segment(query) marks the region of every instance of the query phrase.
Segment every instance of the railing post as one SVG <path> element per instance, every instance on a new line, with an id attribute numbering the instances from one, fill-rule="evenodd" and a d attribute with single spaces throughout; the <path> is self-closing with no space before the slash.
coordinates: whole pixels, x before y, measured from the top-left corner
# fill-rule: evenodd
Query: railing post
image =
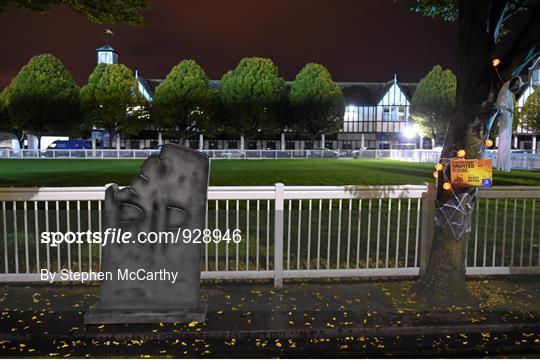
<path id="1" fill-rule="evenodd" d="M 280 183 L 275 183 L 275 207 L 274 230 L 274 287 L 278 289 L 283 288 L 283 242 L 284 222 L 283 218 L 284 206 L 284 184 Z"/>
<path id="2" fill-rule="evenodd" d="M 434 235 L 435 225 L 435 210 L 436 188 L 434 183 L 427 183 L 427 191 L 422 197 L 422 229 L 420 249 L 420 275 L 424 274 L 427 267 Z"/>

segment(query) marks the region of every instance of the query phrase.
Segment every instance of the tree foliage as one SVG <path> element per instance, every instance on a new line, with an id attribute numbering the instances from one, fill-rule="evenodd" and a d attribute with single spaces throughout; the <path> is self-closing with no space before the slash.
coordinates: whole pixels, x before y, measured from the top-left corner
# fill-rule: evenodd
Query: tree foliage
<path id="1" fill-rule="evenodd" d="M 540 0 L 480 0 L 474 5 L 468 4 L 463 0 L 416 0 L 410 9 L 423 16 L 440 17 L 447 21 L 458 21 L 465 16 L 459 12 L 467 11 L 474 6 L 485 8 L 481 18 L 475 18 L 475 22 L 482 22 L 484 27 L 483 32 L 489 42 L 488 47 L 490 56 L 494 55 L 496 45 L 500 43 L 501 38 L 512 31 L 516 32 L 509 47 L 506 43 L 502 65 L 499 71 L 506 80 L 521 73 L 529 62 L 540 55 L 539 35 L 540 31 Z"/>
<path id="2" fill-rule="evenodd" d="M 7 87 L 0 92 L 0 131 L 5 130 L 10 130 L 8 121 L 7 106 Z"/>
<path id="3" fill-rule="evenodd" d="M 456 77 L 450 69 L 444 70 L 437 64 L 418 84 L 412 99 L 411 108 L 411 116 L 420 129 L 420 135 L 434 139 L 437 145 L 442 144 L 455 102 L 456 92 Z"/>
<path id="4" fill-rule="evenodd" d="M 80 96 L 82 113 L 87 127 L 103 128 L 109 132 L 109 146 L 112 146 L 112 138 L 118 133 L 135 133 L 144 127 L 147 122 L 146 103 L 138 88 L 136 80 L 131 70 L 122 64 L 110 64 L 100 63 L 89 77 L 88 83 L 81 89 Z"/>
<path id="5" fill-rule="evenodd" d="M 492 35 L 495 42 L 499 41 L 501 37 L 509 33 L 510 29 L 505 24 L 514 14 L 521 12 L 525 12 L 535 6 L 534 4 L 535 0 L 493 0 L 491 6 L 493 12 L 490 26 Z M 456 21 L 459 17 L 459 0 L 416 0 L 415 4 L 411 5 L 411 10 L 423 16 L 430 17 L 440 17 L 446 21 Z"/>
<path id="6" fill-rule="evenodd" d="M 343 122 L 344 106 L 344 99 L 343 94 L 340 88 L 332 79 L 331 75 L 325 67 L 321 65 L 310 63 L 305 66 L 297 75 L 291 87 L 289 95 L 289 101 L 292 118 L 292 127 L 309 134 L 313 137 L 322 133 L 331 133 L 339 130 Z"/>
<path id="7" fill-rule="evenodd" d="M 141 13 L 149 8 L 145 0 L 94 0 L 90 1 L 86 0 L 0 0 L 0 13 L 6 12 L 10 4 L 20 9 L 41 12 L 47 11 L 54 6 L 63 5 L 83 15 L 92 22 L 112 24 L 115 23 L 127 23 L 135 25 L 140 25 L 145 23 Z"/>
<path id="8" fill-rule="evenodd" d="M 270 59 L 260 58 L 243 58 L 234 70 L 227 73 L 223 76 L 221 82 L 220 99 L 224 108 L 228 124 L 231 129 L 249 138 L 261 132 L 275 130 L 281 126 L 280 109 L 286 99 L 285 92 L 285 82 L 278 74 L 278 70 Z"/>
<path id="9" fill-rule="evenodd" d="M 176 131 L 181 139 L 188 137 L 195 133 L 205 133 L 212 129 L 211 122 L 213 115 L 215 94 L 210 86 L 208 78 L 202 68 L 194 60 L 185 60 L 173 67 L 163 82 L 157 86 L 153 100 L 153 105 L 152 118 L 154 123 L 163 128 Z"/>
<path id="10" fill-rule="evenodd" d="M 540 133 L 540 90 L 538 87 L 527 99 L 522 109 L 521 116 L 522 121 L 527 124 L 530 129 L 537 133 Z"/>
<path id="11" fill-rule="evenodd" d="M 417 0 L 415 4 L 411 8 L 411 10 L 424 16 L 430 17 L 434 17 L 439 16 L 447 21 L 455 21 L 458 15 L 456 4 L 456 0 Z"/>
<path id="12" fill-rule="evenodd" d="M 79 90 L 70 73 L 64 66 L 60 60 L 48 53 L 31 58 L 27 65 L 23 66 L 3 94 L 9 124 L 8 127 L 20 137 L 24 130 L 39 135 L 55 131 L 61 131 L 65 133 L 66 129 L 78 129 L 77 124 L 79 117 Z"/>

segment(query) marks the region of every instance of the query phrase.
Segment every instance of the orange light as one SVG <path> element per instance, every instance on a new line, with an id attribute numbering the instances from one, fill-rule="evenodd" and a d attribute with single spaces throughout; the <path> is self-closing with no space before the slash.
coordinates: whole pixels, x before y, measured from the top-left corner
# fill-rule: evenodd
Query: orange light
<path id="1" fill-rule="evenodd" d="M 496 58 L 494 59 L 493 59 L 492 63 L 493 67 L 497 67 L 501 62 L 500 59 Z"/>
<path id="2" fill-rule="evenodd" d="M 448 191 L 449 190 L 452 188 L 451 184 L 449 182 L 445 182 L 445 184 L 444 182 L 442 186 L 443 188 L 443 189 Z"/>
<path id="3" fill-rule="evenodd" d="M 490 147 L 492 147 L 494 143 L 493 142 L 491 139 L 487 139 L 486 141 L 485 139 L 485 146 L 489 148 Z"/>
<path id="4" fill-rule="evenodd" d="M 436 180 L 437 179 L 439 175 L 438 172 L 439 171 L 435 171 L 433 172 L 433 176 Z"/>
<path id="5" fill-rule="evenodd" d="M 460 158 L 464 158 L 466 154 L 465 150 L 461 149 L 457 151 L 457 157 Z"/>
<path id="6" fill-rule="evenodd" d="M 440 163 L 439 163 L 435 165 L 435 169 L 438 171 L 444 170 L 443 169 L 443 165 Z"/>

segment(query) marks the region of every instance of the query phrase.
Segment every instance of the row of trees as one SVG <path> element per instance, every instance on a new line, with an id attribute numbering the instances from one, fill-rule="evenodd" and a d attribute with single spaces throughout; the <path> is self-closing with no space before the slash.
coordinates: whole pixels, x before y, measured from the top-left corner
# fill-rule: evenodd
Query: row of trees
<path id="1" fill-rule="evenodd" d="M 86 85 L 79 89 L 68 71 L 58 59 L 48 53 L 32 58 L 0 95 L 0 128 L 14 132 L 21 138 L 26 132 L 39 136 L 49 133 L 61 133 L 76 136 L 87 136 L 93 127 L 108 130 L 111 139 L 119 133 L 134 134 L 150 125 L 175 135 L 182 140 L 190 138 L 196 134 L 232 133 L 242 135 L 248 140 L 260 133 L 275 133 L 287 128 L 307 134 L 313 138 L 322 133 L 336 132 L 342 124 L 344 102 L 341 90 L 324 67 L 317 64 L 307 64 L 299 73 L 288 90 L 271 60 L 260 58 L 244 58 L 237 67 L 222 77 L 220 89 L 214 89 L 203 69 L 194 60 L 185 60 L 174 66 L 164 81 L 156 87 L 153 103 L 149 104 L 140 93 L 133 72 L 122 64 L 113 65 L 99 64 L 92 73 Z M 437 64 L 418 84 L 411 103 L 411 114 L 422 136 L 434 139 L 437 145 L 442 144 L 456 97 L 456 77 L 451 70 L 444 70 Z M 516 118 L 523 117 L 532 129 L 540 132 L 540 92 L 535 92 L 527 101 L 521 113 L 516 112 Z"/>
<path id="2" fill-rule="evenodd" d="M 79 89 L 69 72 L 57 58 L 49 54 L 32 57 L 0 95 L 0 128 L 14 132 L 21 138 L 26 132 L 40 136 L 47 133 L 66 133 L 77 136 L 87 136 L 93 127 L 108 130 L 111 139 L 118 133 L 134 134 L 150 125 L 176 135 L 182 140 L 189 138 L 196 134 L 214 134 L 220 132 L 228 132 L 241 135 L 248 139 L 262 132 L 278 132 L 286 128 L 309 134 L 312 138 L 319 134 L 335 132 L 341 126 L 344 110 L 344 99 L 340 88 L 332 79 L 327 69 L 319 64 L 307 64 L 299 73 L 288 90 L 271 60 L 262 58 L 244 58 L 234 70 L 228 72 L 222 77 L 220 89 L 215 89 L 201 67 L 194 60 L 185 60 L 174 66 L 164 81 L 157 86 L 152 104 L 148 103 L 139 91 L 137 82 L 131 70 L 122 64 L 99 64 L 89 77 L 88 83 Z"/>
<path id="3" fill-rule="evenodd" d="M 19 72 L 11 82 L 0 94 L 0 129 L 13 132 L 20 138 L 27 134 L 33 134 L 39 138 L 44 134 L 58 133 L 76 136 L 87 136 L 94 126 L 108 130 L 113 136 L 121 131 L 132 132 L 144 127 L 144 110 L 147 106 L 137 89 L 137 83 L 131 71 L 123 65 L 98 65 L 89 78 L 88 84 L 79 89 L 70 73 L 57 58 L 49 54 L 43 54 L 32 58 Z"/>

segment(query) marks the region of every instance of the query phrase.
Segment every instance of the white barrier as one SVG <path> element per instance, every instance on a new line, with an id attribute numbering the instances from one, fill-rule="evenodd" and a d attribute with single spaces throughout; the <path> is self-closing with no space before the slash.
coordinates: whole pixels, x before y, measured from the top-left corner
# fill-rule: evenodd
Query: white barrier
<path id="1" fill-rule="evenodd" d="M 236 279 L 272 278 L 279 287 L 283 278 L 316 277 L 407 276 L 417 275 L 423 263 L 422 256 L 430 239 L 423 229 L 433 216 L 427 205 L 428 186 L 309 187 L 275 185 L 277 186 L 249 187 L 210 187 L 206 223 L 208 229 L 241 229 L 242 241 L 238 244 L 230 242 L 204 244 L 202 278 Z M 101 247 L 97 244 L 64 244 L 54 247 L 38 242 L 42 231 L 102 231 L 101 214 L 105 188 L 100 187 L 66 188 L 0 188 L 0 281 L 38 281 L 40 268 L 53 272 L 68 269 L 74 272 L 89 272 L 99 270 Z M 468 247 L 467 274 L 540 273 L 540 187 L 498 187 L 480 191 L 473 215 L 472 231 Z"/>
<path id="2" fill-rule="evenodd" d="M 439 161 L 441 151 L 431 150 L 349 150 L 345 151 L 341 150 L 244 150 L 224 149 L 222 150 L 203 150 L 202 152 L 213 160 L 256 159 L 329 159 L 346 158 L 369 159 L 390 159 L 417 162 L 423 162 L 434 163 Z M 34 150 L 22 150 L 0 149 L 0 158 L 12 159 L 144 159 L 153 154 L 159 154 L 159 150 L 136 149 L 110 150 L 48 150 L 44 151 Z M 536 170 L 540 169 L 540 152 L 520 150 L 513 150 L 512 155 L 512 167 L 516 169 L 523 169 Z M 485 157 L 493 160 L 493 165 L 496 166 L 496 150 L 487 150 Z"/>

